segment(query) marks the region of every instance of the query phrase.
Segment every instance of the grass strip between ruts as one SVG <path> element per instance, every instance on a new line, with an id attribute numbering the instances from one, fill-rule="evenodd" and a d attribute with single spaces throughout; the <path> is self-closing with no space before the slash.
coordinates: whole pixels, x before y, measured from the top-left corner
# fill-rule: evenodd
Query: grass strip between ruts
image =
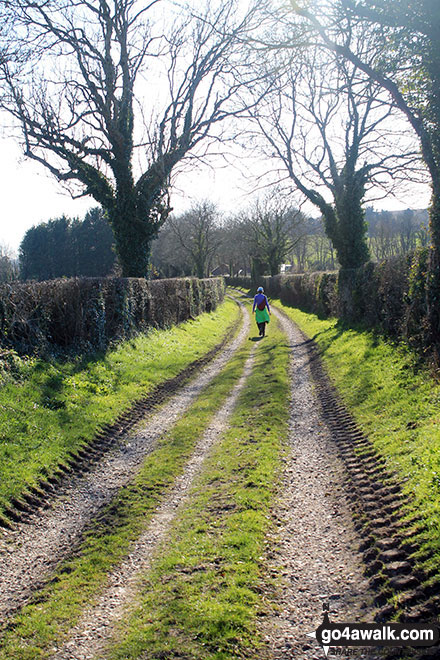
<path id="1" fill-rule="evenodd" d="M 324 319 L 281 304 L 274 300 L 275 304 L 297 323 L 302 330 L 318 344 L 329 375 L 359 426 L 371 440 L 381 456 L 385 458 L 390 471 L 396 474 L 411 502 L 403 508 L 409 518 L 416 516 L 421 520 L 413 528 L 419 549 L 414 558 L 423 566 L 425 574 L 432 575 L 425 587 L 432 581 L 438 582 L 440 565 L 440 387 L 427 367 L 422 366 L 418 357 L 404 344 L 394 343 L 370 331 L 347 327 L 336 319 Z"/>
<path id="2" fill-rule="evenodd" d="M 257 346 L 253 371 L 240 395 L 227 430 L 206 461 L 190 495 L 188 503 L 175 523 L 170 538 L 148 573 L 142 577 L 137 601 L 116 630 L 114 640 L 105 654 L 109 660 L 133 660 L 140 657 L 153 659 L 178 657 L 187 660 L 230 660 L 245 657 L 256 658 L 262 643 L 257 634 L 257 615 L 265 606 L 261 588 L 263 580 L 267 580 L 262 556 L 271 527 L 271 511 L 286 444 L 289 391 L 288 366 L 290 350 L 273 317 L 267 337 Z"/>
<path id="3" fill-rule="evenodd" d="M 126 555 L 131 545 L 143 531 L 156 508 L 166 496 L 176 477 L 181 473 L 195 446 L 212 417 L 222 404 L 242 373 L 245 360 L 250 350 L 250 343 L 246 341 L 225 367 L 206 388 L 172 429 L 161 437 L 152 453 L 147 456 L 141 470 L 131 484 L 121 490 L 109 506 L 105 508 L 86 534 L 74 557 L 64 562 L 50 583 L 34 595 L 33 601 L 22 609 L 8 624 L 1 634 L 0 660 L 33 660 L 50 657 L 54 649 L 66 639 L 69 631 L 79 619 L 83 610 L 95 601 L 106 582 L 106 576 Z"/>
<path id="4" fill-rule="evenodd" d="M 48 362 L 38 359 L 16 360 L 9 373 L 2 372 L 3 381 L 0 385 L 0 512 L 7 502 L 30 486 L 36 486 L 44 473 L 51 473 L 68 459 L 69 454 L 88 444 L 100 427 L 112 422 L 135 402 L 148 394 L 154 387 L 175 376 L 219 343 L 237 320 L 239 313 L 236 303 L 228 299 L 213 312 L 205 314 L 167 330 L 155 330 L 123 343 L 106 353 L 72 361 L 55 360 Z"/>

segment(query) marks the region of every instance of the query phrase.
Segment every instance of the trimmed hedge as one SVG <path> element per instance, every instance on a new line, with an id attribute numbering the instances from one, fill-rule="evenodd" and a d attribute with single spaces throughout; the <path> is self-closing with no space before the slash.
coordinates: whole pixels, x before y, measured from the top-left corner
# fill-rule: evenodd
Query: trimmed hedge
<path id="1" fill-rule="evenodd" d="M 254 288 L 261 285 L 268 296 L 280 299 L 285 304 L 325 316 L 334 315 L 336 307 L 336 294 L 338 273 L 316 272 L 301 274 L 269 276 L 264 276 L 259 279 L 257 284 L 249 277 L 236 278 L 226 277 L 226 283 L 231 286 L 238 286 L 249 289 Z"/>
<path id="2" fill-rule="evenodd" d="M 35 351 L 58 349 L 89 350 L 104 350 L 112 341 L 128 338 L 151 327 L 167 327 L 196 316 L 202 312 L 213 310 L 224 297 L 224 280 L 220 278 L 203 279 L 187 278 L 149 281 L 135 278 L 75 278 L 46 281 L 6 284 L 0 285 L 0 346 L 13 349 L 23 354 Z"/>
<path id="3" fill-rule="evenodd" d="M 357 323 L 397 339 L 403 339 L 424 355 L 433 358 L 436 363 L 440 364 L 440 346 L 434 346 L 428 320 L 429 302 L 428 270 L 429 248 L 422 248 L 409 254 L 376 263 L 369 262 L 357 269 L 349 269 L 332 272 L 309 273 L 297 275 L 280 275 L 273 277 L 262 277 L 256 284 L 249 278 L 226 278 L 227 284 L 255 289 L 257 285 L 262 285 L 269 296 L 280 298 L 283 303 L 326 317 L 335 316 L 351 323 Z"/>

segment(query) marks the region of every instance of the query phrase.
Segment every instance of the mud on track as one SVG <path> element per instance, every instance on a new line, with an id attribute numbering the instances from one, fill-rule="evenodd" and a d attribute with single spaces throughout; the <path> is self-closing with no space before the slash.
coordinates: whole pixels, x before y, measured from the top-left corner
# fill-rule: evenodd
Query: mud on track
<path id="1" fill-rule="evenodd" d="M 185 376 L 179 375 L 171 387 L 179 389 L 175 394 L 155 412 L 150 413 L 142 423 L 141 430 L 129 435 L 126 430 L 146 416 L 142 406 L 151 407 L 152 399 L 139 405 L 132 419 L 130 414 L 124 415 L 110 432 L 110 440 L 104 453 L 88 462 L 86 456 L 79 472 L 65 475 L 56 486 L 56 490 L 48 501 L 44 502 L 45 508 L 28 511 L 26 520 L 18 520 L 12 530 L 4 530 L 0 543 L 0 621 L 4 621 L 33 597 L 33 592 L 47 581 L 58 564 L 75 550 L 82 538 L 84 532 L 101 508 L 109 503 L 119 490 L 129 482 L 139 469 L 146 455 L 154 449 L 156 440 L 180 418 L 195 398 L 221 370 L 237 351 L 249 329 L 249 317 L 242 309 L 243 325 L 235 338 L 228 344 L 219 346 L 216 351 L 219 355 L 201 369 L 199 360 L 190 367 L 190 374 L 197 373 L 197 378 L 179 387 Z M 165 394 L 154 395 L 161 401 L 169 391 L 165 386 Z"/>

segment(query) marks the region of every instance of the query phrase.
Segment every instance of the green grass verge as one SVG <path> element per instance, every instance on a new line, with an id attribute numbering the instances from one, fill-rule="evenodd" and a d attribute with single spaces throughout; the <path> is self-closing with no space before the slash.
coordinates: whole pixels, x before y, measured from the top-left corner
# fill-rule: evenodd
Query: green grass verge
<path id="1" fill-rule="evenodd" d="M 230 660 L 245 657 L 258 658 L 262 643 L 258 636 L 256 620 L 265 603 L 260 594 L 265 571 L 263 555 L 267 535 L 271 527 L 270 511 L 280 472 L 288 421 L 288 364 L 289 350 L 272 316 L 268 337 L 257 345 L 254 369 L 239 398 L 227 432 L 208 458 L 183 513 L 176 522 L 169 540 L 149 572 L 143 576 L 137 604 L 118 629 L 114 642 L 104 656 L 110 660 L 131 660 L 139 657 L 196 660 Z"/>
<path id="2" fill-rule="evenodd" d="M 154 387 L 177 374 L 195 360 L 205 354 L 222 340 L 228 327 L 236 321 L 239 311 L 234 301 L 226 300 L 217 310 L 167 330 L 154 330 L 133 340 L 125 342 L 105 354 L 82 360 L 45 362 L 38 359 L 21 360 L 16 358 L 2 365 L 8 369 L 2 371 L 3 383 L 0 389 L 0 512 L 11 498 L 20 494 L 28 486 L 36 486 L 45 470 L 50 474 L 60 464 L 64 463 L 69 453 L 88 443 L 100 427 L 113 421 L 135 401 L 148 394 Z"/>
<path id="3" fill-rule="evenodd" d="M 50 657 L 54 645 L 63 641 L 86 607 L 95 601 L 106 582 L 106 575 L 127 553 L 131 544 L 136 540 L 146 526 L 157 506 L 166 496 L 176 477 L 181 473 L 194 448 L 197 441 L 202 435 L 209 421 L 221 405 L 242 373 L 245 360 L 250 350 L 250 343 L 246 342 L 222 371 L 209 385 L 172 429 L 161 438 L 153 452 L 147 457 L 140 472 L 132 483 L 123 489 L 87 532 L 83 543 L 73 558 L 63 564 L 49 585 L 34 595 L 34 602 L 27 606 L 11 621 L 1 637 L 0 646 L 0 660 L 36 660 Z"/>
<path id="4" fill-rule="evenodd" d="M 316 316 L 283 305 L 278 301 L 274 301 L 278 307 L 288 314 L 308 336 L 314 339 L 320 347 L 328 373 L 357 422 L 371 440 L 378 451 L 386 460 L 390 470 L 394 472 L 402 483 L 404 491 L 410 494 L 412 503 L 407 509 L 408 515 L 416 514 L 423 520 L 414 530 L 421 546 L 418 556 L 427 572 L 438 575 L 440 567 L 440 387 L 427 368 L 421 367 L 417 356 L 404 345 L 392 343 L 370 332 L 345 327 L 335 319 L 322 320 Z M 428 555 L 432 556 L 427 562 L 422 558 Z"/>

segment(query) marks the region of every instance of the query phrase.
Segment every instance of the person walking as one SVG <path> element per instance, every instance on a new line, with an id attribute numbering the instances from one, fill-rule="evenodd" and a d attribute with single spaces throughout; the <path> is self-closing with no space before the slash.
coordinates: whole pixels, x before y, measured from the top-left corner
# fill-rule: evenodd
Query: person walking
<path id="1" fill-rule="evenodd" d="M 259 286 L 257 290 L 257 293 L 254 298 L 252 313 L 256 312 L 255 313 L 256 322 L 259 329 L 259 336 L 264 338 L 266 323 L 270 323 L 270 309 L 267 297 L 264 293 L 263 287 Z"/>

